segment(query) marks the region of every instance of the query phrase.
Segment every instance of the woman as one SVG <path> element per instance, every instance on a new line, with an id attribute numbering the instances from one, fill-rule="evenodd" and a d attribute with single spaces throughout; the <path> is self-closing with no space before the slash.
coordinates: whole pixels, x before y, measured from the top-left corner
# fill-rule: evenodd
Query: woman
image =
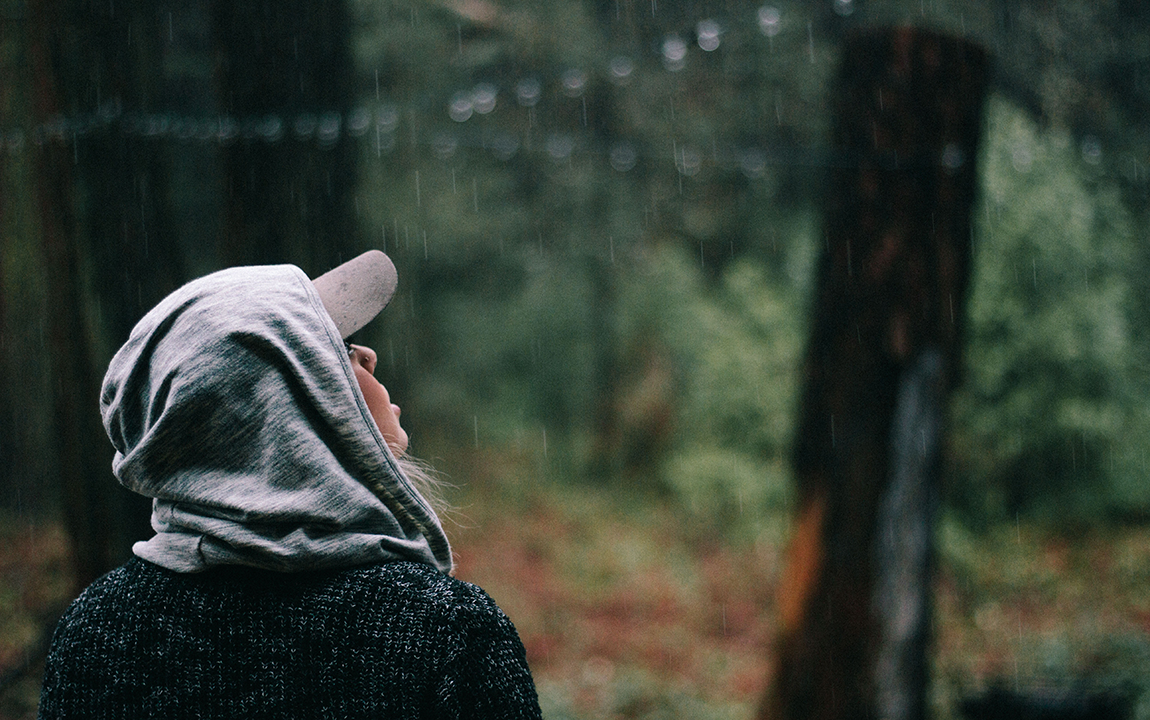
<path id="1" fill-rule="evenodd" d="M 451 578 L 451 550 L 438 519 L 401 459 L 408 440 L 385 388 L 374 377 L 375 353 L 344 340 L 382 310 L 395 290 L 395 268 L 382 252 L 370 251 L 312 282 L 293 265 L 232 268 L 195 280 L 163 300 L 140 321 L 110 364 L 100 396 L 104 425 L 116 450 L 113 469 L 121 484 L 153 499 L 154 537 L 133 547 L 134 558 L 88 587 L 61 619 L 48 657 L 39 713 L 43 718 L 538 718 L 541 714 L 522 645 L 512 624 L 482 589 Z"/>

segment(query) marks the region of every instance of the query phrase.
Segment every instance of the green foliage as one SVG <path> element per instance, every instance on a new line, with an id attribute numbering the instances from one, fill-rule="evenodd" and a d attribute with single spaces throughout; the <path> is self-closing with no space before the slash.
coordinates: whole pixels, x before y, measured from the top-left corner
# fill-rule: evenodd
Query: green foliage
<path id="1" fill-rule="evenodd" d="M 536 454 L 545 472 L 662 487 L 705 516 L 722 522 L 785 505 L 790 427 L 817 234 L 817 173 L 800 163 L 755 154 L 757 148 L 818 147 L 825 133 L 835 25 L 807 5 L 779 2 L 779 34 L 760 33 L 752 3 L 713 16 L 722 27 L 722 48 L 710 54 L 691 46 L 684 67 L 671 68 L 660 53 L 666 39 L 692 40 L 698 18 L 681 6 L 616 18 L 598 6 L 575 3 L 495 3 L 456 7 L 436 2 L 354 4 L 356 57 L 376 124 L 361 147 L 360 213 L 366 233 L 395 257 L 404 280 L 394 310 L 366 340 L 387 348 L 389 379 L 408 403 L 418 451 L 420 436 Z M 953 501 L 976 514 L 1071 506 L 1083 511 L 1147 506 L 1139 441 L 1150 436 L 1142 386 L 1134 373 L 1144 333 L 1131 319 L 1136 298 L 1133 224 L 1119 185 L 1069 132 L 1040 128 L 1015 106 L 999 98 L 990 105 L 983 163 L 984 190 L 970 303 L 966 384 L 956 398 Z M 996 38 L 993 17 L 962 3 L 949 3 L 919 18 L 979 37 Z M 494 109 L 453 120 L 447 108 L 458 97 L 472 103 L 481 84 L 495 92 Z M 630 170 L 612 167 L 609 153 L 623 141 L 636 153 Z M 538 99 L 520 103 L 519 81 L 539 81 Z M 917 2 L 891 9 L 891 18 L 914 19 L 922 9 Z M 579 91 L 563 89 L 564 73 L 583 73 Z M 620 56 L 632 62 L 624 80 L 610 68 Z"/>
<path id="2" fill-rule="evenodd" d="M 777 506 L 781 503 L 800 303 L 811 270 L 810 207 L 799 188 L 811 174 L 749 150 L 770 140 L 815 142 L 824 83 L 834 54 L 823 38 L 814 38 L 802 3 L 780 3 L 780 33 L 769 39 L 759 31 L 754 5 L 722 15 L 724 52 L 713 57 L 694 49 L 684 68 L 666 67 L 660 49 L 670 36 L 690 41 L 697 19 L 674 7 L 648 18 L 637 12 L 627 33 L 584 3 L 496 4 L 458 8 L 424 2 L 356 4 L 356 52 L 377 126 L 361 151 L 360 211 L 364 227 L 397 260 L 403 282 L 392 312 L 367 340 L 388 349 L 381 356 L 400 397 L 419 398 L 405 417 L 420 435 L 535 453 L 561 475 L 639 482 L 670 490 L 708 514 Z M 495 92 L 494 106 L 452 117 L 447 108 L 457 99 L 473 103 L 481 86 Z M 525 104 L 517 93 L 523 79 L 540 82 L 538 99 Z M 608 160 L 621 141 L 634 153 L 630 167 Z M 622 56 L 634 69 L 623 80 L 610 68 Z M 761 392 L 739 392 L 747 377 L 763 377 Z M 583 74 L 577 92 L 562 84 L 566 72 Z"/>
<path id="3" fill-rule="evenodd" d="M 1056 514 L 1095 510 L 1082 504 L 1092 497 L 1106 504 L 1106 487 L 1120 481 L 1123 456 L 1147 438 L 1147 426 L 1137 409 L 1147 401 L 1146 390 L 1135 381 L 1135 331 L 1130 324 L 1133 234 L 1132 222 L 1114 185 L 1092 177 L 1063 131 L 1041 130 L 1018 109 L 1000 98 L 990 102 L 983 162 L 984 207 L 977 214 L 978 230 L 969 307 L 965 382 L 956 399 L 955 452 L 961 462 L 959 496 L 984 511 L 1012 513 L 1042 505 Z"/>
<path id="4" fill-rule="evenodd" d="M 817 207 L 838 42 L 846 29 L 907 22 L 931 26 L 984 43 L 1000 60 L 999 91 L 1027 110 L 997 100 L 991 106 L 966 378 L 955 413 L 956 499 L 970 509 L 1000 512 L 1098 495 L 1097 505 L 1134 509 L 1150 506 L 1142 447 L 1150 436 L 1143 359 L 1150 337 L 1145 330 L 1147 252 L 1137 249 L 1130 202 L 1145 199 L 1145 127 L 1125 121 L 1145 106 L 1145 10 L 1123 2 L 985 5 L 965 0 L 819 3 L 779 0 L 720 4 L 410 0 L 349 1 L 356 95 L 345 104 L 371 119 L 344 134 L 358 151 L 358 245 L 382 246 L 397 260 L 403 280 L 394 306 L 361 340 L 380 347 L 383 371 L 403 402 L 418 450 L 422 438 L 536 453 L 565 476 L 641 481 L 668 490 L 705 515 L 723 519 L 785 502 L 786 453 L 818 223 Z M 43 290 L 28 156 L 13 149 L 20 121 L 8 128 L 4 249 L 5 377 L 20 378 L 37 349 Z M 33 400 L 9 390 L 12 419 L 29 410 L 19 457 L 53 457 L 34 448 L 47 444 L 43 373 L 33 373 Z M 179 218 L 190 214 L 186 171 L 148 189 Z M 210 270 L 212 254 L 180 235 L 171 241 L 196 272 Z M 214 65 L 192 50 L 174 47 L 184 71 L 200 76 Z M 718 48 L 702 47 L 703 21 L 718 29 Z M 473 104 L 465 120 L 448 112 L 458 98 Z M 633 151 L 632 165 L 611 163 L 620 145 Z M 490 110 L 476 104 L 480 86 L 495 93 Z M 540 83 L 530 103 L 520 93 L 522 80 Z M 107 302 L 92 315 L 119 316 L 127 311 Z M 1071 130 L 1042 129 L 1027 117 L 1039 116 Z M 120 277 L 121 269 L 92 268 L 91 277 Z M 685 51 L 680 63 L 666 52 L 675 41 Z M 176 135 L 150 140 L 163 152 Z M 16 472 L 34 477 L 24 460 Z"/>
<path id="5" fill-rule="evenodd" d="M 727 524 L 759 519 L 765 511 L 778 511 L 786 507 L 790 484 L 786 466 L 798 380 L 797 372 L 803 339 L 803 297 L 792 288 L 772 280 L 760 262 L 736 261 L 727 267 L 713 288 L 706 285 L 697 259 L 669 249 L 653 255 L 649 271 L 631 277 L 623 293 L 624 338 L 654 337 L 676 362 L 672 402 L 676 410 L 674 441 L 667 448 L 659 479 L 699 515 Z"/>

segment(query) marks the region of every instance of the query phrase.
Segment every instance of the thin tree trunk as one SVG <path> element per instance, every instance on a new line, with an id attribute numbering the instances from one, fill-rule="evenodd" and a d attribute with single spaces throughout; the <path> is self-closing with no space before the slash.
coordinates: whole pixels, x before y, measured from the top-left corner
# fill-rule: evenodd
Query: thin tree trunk
<path id="1" fill-rule="evenodd" d="M 931 533 L 945 392 L 956 381 L 970 254 L 970 213 L 975 191 L 975 164 L 989 60 L 983 51 L 969 43 L 924 30 L 901 28 L 849 35 L 845 42 L 836 98 L 834 140 L 843 160 L 831 176 L 825 208 L 825 250 L 820 267 L 794 460 L 798 489 L 798 512 L 781 590 L 778 658 L 759 717 L 792 720 L 893 718 L 915 720 L 925 717 L 931 578 Z"/>

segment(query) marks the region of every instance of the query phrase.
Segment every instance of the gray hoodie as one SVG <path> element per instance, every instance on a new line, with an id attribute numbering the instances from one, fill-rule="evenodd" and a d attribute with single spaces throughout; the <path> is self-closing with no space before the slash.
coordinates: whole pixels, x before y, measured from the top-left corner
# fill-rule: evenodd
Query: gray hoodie
<path id="1" fill-rule="evenodd" d="M 111 362 L 102 387 L 101 408 L 105 428 L 116 450 L 112 468 L 123 486 L 154 499 L 151 523 L 157 535 L 132 547 L 136 556 L 178 572 L 196 572 L 218 565 L 245 565 L 281 571 L 298 571 L 403 559 L 423 562 L 450 573 L 452 560 L 448 541 L 433 510 L 403 475 L 369 414 L 340 336 L 307 275 L 292 265 L 231 268 L 194 280 L 168 296 L 142 318 Z"/>

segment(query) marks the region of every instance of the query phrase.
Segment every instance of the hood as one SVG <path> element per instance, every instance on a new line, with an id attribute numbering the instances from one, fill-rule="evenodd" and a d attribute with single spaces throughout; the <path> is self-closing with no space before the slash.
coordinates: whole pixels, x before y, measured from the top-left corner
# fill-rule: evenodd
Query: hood
<path id="1" fill-rule="evenodd" d="M 136 556 L 179 572 L 197 572 L 216 565 L 245 565 L 281 571 L 298 571 L 394 560 L 415 560 L 449 573 L 452 562 L 448 541 L 433 510 L 401 472 L 367 409 L 338 330 L 305 273 L 292 265 L 231 268 L 200 278 L 175 291 L 142 318 L 111 362 L 102 386 L 101 409 L 104 425 L 115 448 L 113 471 L 123 486 L 154 499 L 151 523 L 157 535 L 132 547 Z"/>

